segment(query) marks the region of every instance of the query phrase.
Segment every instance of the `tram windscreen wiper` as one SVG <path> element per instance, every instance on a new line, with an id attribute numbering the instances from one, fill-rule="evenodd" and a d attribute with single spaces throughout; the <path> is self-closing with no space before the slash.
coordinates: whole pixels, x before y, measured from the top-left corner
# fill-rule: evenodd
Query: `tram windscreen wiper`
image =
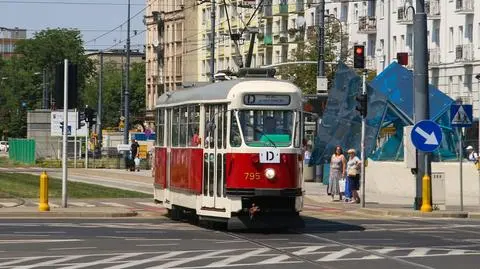
<path id="1" fill-rule="evenodd" d="M 246 126 L 254 128 L 253 129 L 253 130 L 263 135 L 261 136 L 264 137 L 273 145 L 273 147 L 277 148 L 275 147 L 277 147 L 274 141 L 262 130 L 257 127 L 254 127 L 250 124 L 246 124 Z"/>

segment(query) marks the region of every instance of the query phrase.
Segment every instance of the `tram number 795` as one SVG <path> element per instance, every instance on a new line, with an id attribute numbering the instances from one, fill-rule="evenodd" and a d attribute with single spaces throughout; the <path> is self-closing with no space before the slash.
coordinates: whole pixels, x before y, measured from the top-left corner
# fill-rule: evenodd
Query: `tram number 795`
<path id="1" fill-rule="evenodd" d="M 261 179 L 260 174 L 259 172 L 246 172 L 244 173 L 245 177 L 245 180 L 251 180 L 251 181 L 255 180 L 259 180 Z"/>

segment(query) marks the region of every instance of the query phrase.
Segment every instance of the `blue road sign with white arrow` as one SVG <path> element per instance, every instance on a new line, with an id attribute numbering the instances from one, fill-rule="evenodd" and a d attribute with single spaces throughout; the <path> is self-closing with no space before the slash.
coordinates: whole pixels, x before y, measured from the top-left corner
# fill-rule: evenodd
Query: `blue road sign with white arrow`
<path id="1" fill-rule="evenodd" d="M 443 135 L 440 127 L 435 122 L 427 120 L 423 120 L 415 124 L 412 130 L 411 134 L 411 138 L 412 142 L 417 149 L 424 152 L 432 152 L 438 148 L 443 138 Z"/>
<path id="2" fill-rule="evenodd" d="M 450 114 L 451 126 L 454 127 L 471 127 L 473 123 L 473 116 L 472 109 L 473 111 L 472 105 L 458 105 L 452 104 L 450 108 Z"/>

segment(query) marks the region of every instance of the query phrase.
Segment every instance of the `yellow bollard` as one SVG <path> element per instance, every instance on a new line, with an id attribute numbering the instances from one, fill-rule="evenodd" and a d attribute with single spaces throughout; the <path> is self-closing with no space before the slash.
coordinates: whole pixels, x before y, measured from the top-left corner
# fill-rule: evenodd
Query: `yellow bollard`
<path id="1" fill-rule="evenodd" d="M 422 179 L 422 201 L 421 212 L 432 212 L 431 200 L 430 193 L 431 179 L 428 175 L 426 173 Z"/>
<path id="2" fill-rule="evenodd" d="M 41 173 L 40 180 L 40 194 L 39 211 L 49 211 L 50 209 L 48 202 L 48 176 L 46 172 L 45 171 Z"/>

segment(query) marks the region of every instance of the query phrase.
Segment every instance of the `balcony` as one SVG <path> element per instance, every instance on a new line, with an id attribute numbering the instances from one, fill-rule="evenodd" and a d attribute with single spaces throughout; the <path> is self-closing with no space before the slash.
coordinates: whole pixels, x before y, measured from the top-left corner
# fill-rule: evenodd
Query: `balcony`
<path id="1" fill-rule="evenodd" d="M 455 55 L 455 61 L 458 62 L 466 63 L 471 62 L 474 60 L 474 48 L 473 44 L 465 44 L 463 45 L 458 45 L 456 46 Z"/>
<path id="2" fill-rule="evenodd" d="M 304 1 L 302 0 L 297 0 L 297 1 L 294 8 L 290 8 L 292 9 L 288 11 L 291 13 L 296 14 L 304 14 Z"/>
<path id="3" fill-rule="evenodd" d="M 269 46 L 273 45 L 273 39 L 271 33 L 270 35 L 266 34 L 265 34 L 263 38 L 263 43 L 264 45 Z"/>
<path id="4" fill-rule="evenodd" d="M 307 29 L 307 39 L 316 39 L 316 36 L 317 34 L 315 26 L 308 26 Z"/>
<path id="5" fill-rule="evenodd" d="M 440 7 L 440 0 L 427 0 L 425 3 L 425 9 L 427 16 L 428 19 L 431 19 L 436 20 L 441 18 Z"/>
<path id="6" fill-rule="evenodd" d="M 397 11 L 397 15 L 398 15 L 397 19 L 397 23 L 404 25 L 409 25 L 413 24 L 413 16 L 412 12 L 406 12 L 405 8 L 403 7 L 399 7 Z"/>
<path id="7" fill-rule="evenodd" d="M 280 5 L 275 5 L 273 8 L 273 15 L 276 16 L 288 16 L 288 4 L 278 4 Z"/>
<path id="8" fill-rule="evenodd" d="M 361 16 L 359 19 L 359 24 L 358 33 L 365 34 L 375 34 L 377 31 L 376 23 L 376 19 L 375 17 L 367 16 Z"/>
<path id="9" fill-rule="evenodd" d="M 272 5 L 271 4 L 267 4 L 263 6 L 263 17 L 266 18 L 271 18 L 273 15 L 272 9 Z"/>
<path id="10" fill-rule="evenodd" d="M 459 14 L 474 14 L 474 0 L 456 0 L 456 5 L 455 12 Z"/>
<path id="11" fill-rule="evenodd" d="M 440 50 L 439 48 L 429 49 L 429 66 L 434 67 L 438 67 L 441 63 L 441 55 Z"/>

